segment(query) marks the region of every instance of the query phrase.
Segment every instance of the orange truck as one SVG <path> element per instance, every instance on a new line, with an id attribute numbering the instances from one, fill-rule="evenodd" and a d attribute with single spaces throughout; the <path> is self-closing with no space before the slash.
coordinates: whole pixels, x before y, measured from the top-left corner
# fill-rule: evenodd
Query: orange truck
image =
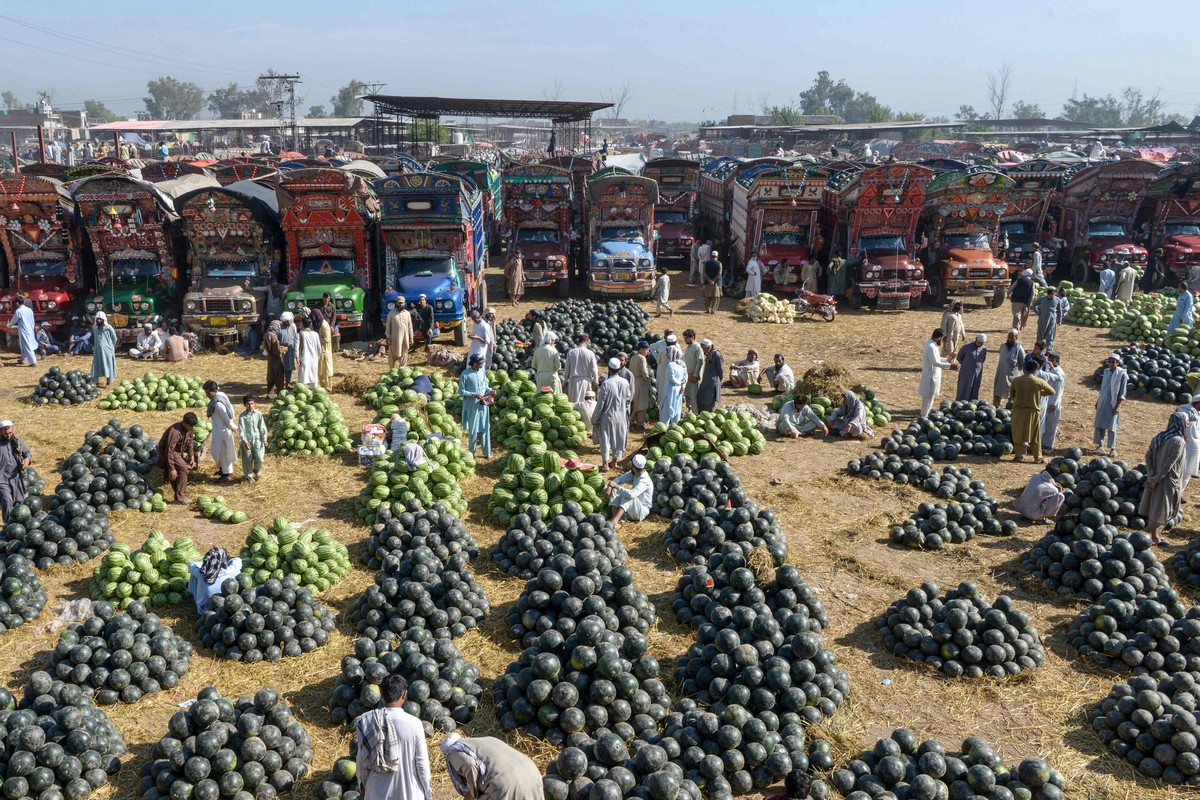
<path id="1" fill-rule="evenodd" d="M 832 252 L 846 258 L 848 302 L 854 309 L 869 303 L 880 309 L 907 310 L 929 290 L 922 264 L 915 257 L 915 230 L 924 206 L 926 188 L 935 176 L 933 170 L 909 162 L 846 172 L 831 180 L 824 191 L 821 223 Z"/>

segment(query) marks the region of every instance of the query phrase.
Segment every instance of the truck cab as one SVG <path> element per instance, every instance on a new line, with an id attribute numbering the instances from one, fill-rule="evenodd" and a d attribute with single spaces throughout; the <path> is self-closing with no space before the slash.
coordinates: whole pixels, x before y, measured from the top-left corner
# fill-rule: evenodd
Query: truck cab
<path id="1" fill-rule="evenodd" d="M 681 158 L 655 158 L 643 164 L 641 175 L 657 181 L 659 190 L 659 200 L 655 208 L 655 227 L 658 234 L 656 254 L 659 259 L 683 260 L 685 266 L 690 260 L 691 251 L 696 235 L 695 227 L 699 211 L 699 184 L 700 166 L 699 162 Z"/>
<path id="2" fill-rule="evenodd" d="M 652 292 L 656 275 L 655 258 L 656 237 L 654 208 L 658 198 L 657 182 L 649 178 L 637 176 L 617 166 L 597 172 L 587 183 L 591 250 L 588 278 L 588 291 L 599 296 L 635 297 L 648 299 Z"/>
<path id="3" fill-rule="evenodd" d="M 526 288 L 555 285 L 561 298 L 569 297 L 570 281 L 571 237 L 573 218 L 573 179 L 569 171 L 550 165 L 515 165 L 505 172 L 503 182 L 504 214 L 509 226 L 509 246 L 521 254 Z"/>
<path id="4" fill-rule="evenodd" d="M 818 222 L 823 193 L 830 174 L 822 169 L 801 165 L 780 165 L 771 160 L 761 160 L 736 173 L 733 181 L 730 222 L 732 265 L 733 269 L 743 269 L 756 250 L 767 269 L 763 282 L 777 292 L 798 291 L 801 285 L 801 266 L 803 261 L 814 259 L 823 246 Z M 776 281 L 776 270 L 783 281 Z"/>
<path id="5" fill-rule="evenodd" d="M 1148 252 L 1132 235 L 1133 226 L 1150 186 L 1160 171 L 1160 165 L 1154 162 L 1139 160 L 1122 160 L 1095 164 L 1077 171 L 1064 186 L 1060 230 L 1067 247 L 1059 260 L 1071 264 L 1071 275 L 1076 284 L 1082 286 L 1091 282 L 1105 266 L 1118 270 L 1126 260 L 1141 273 L 1148 262 Z"/>
<path id="6" fill-rule="evenodd" d="M 1170 277 L 1179 280 L 1188 278 L 1192 269 L 1200 265 L 1200 165 L 1194 162 L 1168 168 L 1157 177 L 1148 190 L 1146 202 L 1152 205 L 1150 220 L 1151 229 L 1150 248 L 1163 250 L 1162 256 L 1167 273 L 1163 278 Z"/>

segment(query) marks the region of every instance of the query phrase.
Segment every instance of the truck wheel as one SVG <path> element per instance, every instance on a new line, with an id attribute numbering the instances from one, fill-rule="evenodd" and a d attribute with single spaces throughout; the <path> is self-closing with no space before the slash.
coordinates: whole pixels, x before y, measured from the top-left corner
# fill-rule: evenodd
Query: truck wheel
<path id="1" fill-rule="evenodd" d="M 1077 259 L 1073 264 L 1072 271 L 1072 279 L 1078 288 L 1085 288 L 1091 271 L 1090 265 L 1086 259 L 1081 257 Z"/>
<path id="2" fill-rule="evenodd" d="M 569 277 L 564 277 L 557 280 L 557 294 L 560 299 L 566 299 L 569 297 L 570 289 L 570 281 Z"/>
<path id="3" fill-rule="evenodd" d="M 848 297 L 848 303 L 851 308 L 858 311 L 863 305 L 864 301 L 864 297 L 857 287 L 852 287 Z"/>
<path id="4" fill-rule="evenodd" d="M 1006 298 L 1006 291 L 1004 286 L 999 286 L 995 289 L 989 304 L 991 308 L 998 308 L 1003 304 Z"/>
<path id="5" fill-rule="evenodd" d="M 467 343 L 467 333 L 466 329 L 467 321 L 463 320 L 454 330 L 454 342 L 456 346 L 465 346 Z"/>
<path id="6" fill-rule="evenodd" d="M 939 276 L 930 276 L 928 279 L 928 286 L 925 295 L 925 302 L 932 307 L 936 308 L 940 308 L 944 306 L 946 302 L 946 296 L 944 287 Z"/>

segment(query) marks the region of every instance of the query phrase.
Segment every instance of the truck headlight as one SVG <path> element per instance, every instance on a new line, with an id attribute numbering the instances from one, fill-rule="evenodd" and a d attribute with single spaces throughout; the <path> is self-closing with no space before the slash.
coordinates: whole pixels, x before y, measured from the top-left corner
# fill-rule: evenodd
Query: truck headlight
<path id="1" fill-rule="evenodd" d="M 639 259 L 639 266 L 644 267 L 648 267 L 652 265 L 652 261 L 649 259 Z"/>
<path id="2" fill-rule="evenodd" d="M 993 276 L 999 278 L 1007 276 L 1007 270 L 1003 268 L 995 268 L 993 271 Z"/>
<path id="3" fill-rule="evenodd" d="M 197 307 L 196 301 L 192 300 L 187 300 L 185 306 L 188 311 L 194 311 Z"/>
<path id="4" fill-rule="evenodd" d="M 57 302 L 52 300 L 47 302 L 46 306 L 48 310 L 53 310 L 57 308 Z"/>
<path id="5" fill-rule="evenodd" d="M 150 303 L 146 302 L 142 302 L 140 305 L 140 309 L 143 311 L 149 311 L 151 307 Z"/>
<path id="6" fill-rule="evenodd" d="M 287 305 L 288 309 L 294 311 L 299 308 L 297 301 L 293 300 L 288 300 Z"/>
<path id="7" fill-rule="evenodd" d="M 607 259 L 598 259 L 596 262 L 596 266 L 600 268 L 608 268 L 608 263 Z"/>
<path id="8" fill-rule="evenodd" d="M 241 304 L 243 311 L 249 312 L 252 311 L 254 304 L 252 300 L 247 298 L 242 300 Z"/>

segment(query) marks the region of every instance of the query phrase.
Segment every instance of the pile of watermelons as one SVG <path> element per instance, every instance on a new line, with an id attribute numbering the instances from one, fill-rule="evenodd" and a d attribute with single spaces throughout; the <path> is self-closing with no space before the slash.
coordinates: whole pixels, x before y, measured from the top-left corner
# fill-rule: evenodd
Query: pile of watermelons
<path id="1" fill-rule="evenodd" d="M 1178 581 L 1193 590 L 1200 588 L 1200 538 L 1192 537 L 1185 548 L 1174 555 L 1167 563 Z"/>
<path id="2" fill-rule="evenodd" d="M 586 333 L 591 337 L 591 346 L 601 361 L 605 361 L 617 352 L 633 353 L 639 340 L 653 341 L 658 338 L 647 331 L 649 315 L 633 300 L 617 300 L 600 303 L 589 299 L 569 299 L 557 303 L 544 309 L 544 323 L 558 335 L 557 347 L 562 354 L 574 347 L 577 334 Z"/>
<path id="3" fill-rule="evenodd" d="M 1104 523 L 1118 527 L 1142 530 L 1146 521 L 1137 513 L 1146 480 L 1143 467 L 1131 468 L 1126 462 L 1099 457 L 1083 463 L 1081 451 L 1074 447 L 1068 457 L 1053 458 L 1045 468 L 1065 490 L 1064 513 L 1093 509 L 1101 512 Z M 1094 514 L 1088 517 L 1095 523 Z"/>
<path id="4" fill-rule="evenodd" d="M 1200 735 L 1195 718 L 1194 699 L 1200 691 L 1200 672 L 1182 671 L 1157 679 L 1147 675 L 1139 675 L 1113 687 L 1107 697 L 1089 712 L 1092 728 L 1112 751 L 1144 775 L 1174 786 L 1185 785 L 1194 786 L 1200 783 Z"/>
<path id="5" fill-rule="evenodd" d="M 167 732 L 154 746 L 151 759 L 143 765 L 139 789 L 142 800 L 176 800 L 183 795 L 194 800 L 213 800 L 236 797 L 243 792 L 258 798 L 272 798 L 286 794 L 307 775 L 312 759 L 312 743 L 308 733 L 276 691 L 269 688 L 259 689 L 254 696 L 240 697 L 235 701 L 222 697 L 216 688 L 208 687 L 200 691 L 195 702 L 171 716 Z"/>
<path id="6" fill-rule="evenodd" d="M 390 509 L 380 509 L 362 560 L 371 569 L 380 569 L 389 555 L 401 556 L 420 547 L 428 548 L 443 565 L 455 569 L 462 569 L 478 555 L 478 545 L 459 518 L 443 503 L 436 503 L 428 510 L 415 498 L 398 514 L 393 516 Z"/>
<path id="7" fill-rule="evenodd" d="M 961 544 L 978 535 L 1003 536 L 1015 535 L 1018 528 L 1014 520 L 1001 520 L 996 517 L 997 501 L 988 496 L 980 481 L 980 486 L 964 499 L 945 502 L 922 502 L 915 513 L 901 524 L 890 526 L 889 539 L 893 544 L 914 549 L 937 550 L 948 544 Z"/>
<path id="8" fill-rule="evenodd" d="M 1099 603 L 1106 592 L 1125 592 L 1124 599 L 1133 599 L 1126 594 L 1131 590 L 1133 596 L 1153 594 L 1159 587 L 1169 585 L 1165 572 L 1154 553 L 1151 537 L 1145 532 L 1125 532 L 1103 522 L 1103 514 L 1097 509 L 1085 509 L 1076 516 L 1072 515 L 1060 518 L 1053 529 L 1022 556 L 1022 565 L 1051 590 L 1063 596 L 1075 596 L 1092 603 Z"/>
<path id="9" fill-rule="evenodd" d="M 1044 659 L 1045 653 L 1037 630 L 1031 624 L 1028 614 L 1016 608 L 1008 596 L 1000 594 L 993 603 L 980 593 L 976 583 L 965 582 L 943 594 L 938 584 L 927 582 L 893 603 L 873 622 L 888 650 L 898 657 L 906 657 L 926 664 L 953 678 L 1008 677 L 1037 669 Z"/>
<path id="10" fill-rule="evenodd" d="M 37 618 L 45 606 L 47 596 L 41 581 L 28 560 L 20 554 L 11 554 L 0 557 L 0 635 Z"/>
<path id="11" fill-rule="evenodd" d="M 213 650 L 217 657 L 253 664 L 264 661 L 273 662 L 285 657 L 298 657 L 325 644 L 335 627 L 335 615 L 330 609 L 314 599 L 308 590 L 299 586 L 294 578 L 272 579 L 255 588 L 244 573 L 235 578 L 229 578 L 222 582 L 220 593 L 210 598 L 208 608 L 196 620 L 196 632 L 205 646 Z"/>
<path id="12" fill-rule="evenodd" d="M 549 450 L 575 449 L 583 445 L 587 438 L 587 425 L 565 394 L 540 391 L 526 373 L 517 373 L 512 378 L 495 371 L 491 376 L 491 385 L 496 391 L 496 401 L 491 413 L 492 438 L 509 451 L 526 455 L 535 454 L 543 447 Z"/>
<path id="13" fill-rule="evenodd" d="M 1121 301 L 1111 299 L 1101 292 L 1090 292 L 1081 288 L 1069 287 L 1067 295 L 1069 307 L 1063 322 L 1095 328 L 1106 328 L 1115 325 L 1132 310 Z M 1140 294 L 1136 298 L 1146 297 Z"/>
<path id="14" fill-rule="evenodd" d="M 986 486 L 982 481 L 974 480 L 972 470 L 968 467 L 944 466 L 941 473 L 937 472 L 934 460 L 928 454 L 920 457 L 902 457 L 894 453 L 889 454 L 876 449 L 863 458 L 849 461 L 846 469 L 849 474 L 877 480 L 886 480 L 923 489 L 941 499 L 965 502 L 973 498 L 986 498 Z"/>
<path id="15" fill-rule="evenodd" d="M 350 755 L 341 757 L 334 762 L 329 774 L 319 782 L 314 790 L 313 796 L 318 800 L 363 800 L 359 791 L 360 783 L 357 773 L 357 740 L 352 738 L 350 748 Z"/>
<path id="16" fill-rule="evenodd" d="M 78 370 L 62 371 L 60 367 L 54 365 L 40 379 L 32 394 L 33 403 L 40 405 L 77 405 L 96 399 L 100 394 L 100 390 L 89 374 Z M 101 407 L 105 407 L 102 402 Z"/>
<path id="17" fill-rule="evenodd" d="M 761 580 L 740 548 L 729 546 L 712 556 L 707 565 L 689 567 L 679 579 L 672 599 L 672 610 L 680 622 L 697 630 L 706 623 L 727 627 L 736 616 L 747 614 L 742 608 L 752 606 L 755 615 L 762 615 L 758 604 L 764 604 L 772 616 L 789 620 L 783 631 L 786 635 L 803 631 L 820 632 L 828 625 L 828 619 L 822 603 L 794 566 L 785 565 L 776 569 L 770 579 Z"/>
<path id="18" fill-rule="evenodd" d="M 127 751 L 120 733 L 103 711 L 92 704 L 79 686 L 54 679 L 47 672 L 39 671 L 29 676 L 21 703 L 16 706 L 9 691 L 0 689 L 0 728 L 6 732 L 4 765 L 0 768 L 5 796 L 14 800 L 29 798 L 64 798 L 68 800 L 82 800 L 104 785 L 120 768 L 120 759 Z"/>
<path id="19" fill-rule="evenodd" d="M 193 648 L 186 640 L 178 636 L 141 602 L 132 603 L 123 611 L 117 611 L 111 603 L 97 602 L 92 605 L 93 616 L 62 631 L 56 646 L 51 655 L 47 671 L 61 681 L 78 686 L 98 705 L 137 702 L 146 694 L 175 688 L 188 670 Z"/>
<path id="20" fill-rule="evenodd" d="M 882 440 L 883 450 L 889 454 L 897 454 L 902 458 L 930 456 L 936 461 L 951 461 L 963 456 L 988 456 L 997 458 L 1012 452 L 1011 431 L 1011 412 L 1002 408 L 998 409 L 985 401 L 955 401 L 945 402 L 927 416 L 910 422 L 904 431 L 896 430 Z"/>
<path id="21" fill-rule="evenodd" d="M 373 470 L 366 484 L 359 494 L 355 509 L 360 519 L 372 524 L 378 521 L 382 512 L 388 508 L 393 515 L 401 513 L 411 501 L 416 500 L 424 507 L 431 507 L 439 501 L 459 515 L 466 514 L 467 504 L 459 480 L 475 472 L 474 456 L 456 440 L 426 439 L 423 443 L 427 459 L 414 468 L 410 468 L 402 452 L 389 452 L 373 459 Z"/>
<path id="22" fill-rule="evenodd" d="M 1145 396 L 1173 404 L 1186 403 L 1191 397 L 1191 388 L 1187 380 L 1188 373 L 1200 372 L 1200 358 L 1174 352 L 1164 346 L 1153 344 L 1120 347 L 1116 352 L 1122 357 L 1122 366 L 1128 371 L 1128 392 L 1134 395 Z M 1091 377 L 1098 385 L 1107 367 L 1102 362 Z"/>
<path id="23" fill-rule="evenodd" d="M 336 722 L 352 722 L 360 715 L 383 705 L 379 684 L 390 674 L 402 675 L 409 683 L 405 711 L 421 720 L 427 736 L 436 732 L 449 732 L 472 721 L 482 694 L 479 668 L 465 659 L 451 639 L 436 636 L 421 627 L 407 629 L 398 641 L 374 640 L 366 636 L 355 641 L 354 653 L 343 658 L 340 677 L 332 692 L 329 703 L 330 712 Z"/>
<path id="24" fill-rule="evenodd" d="M 196 498 L 197 508 L 201 515 L 210 520 L 227 524 L 242 524 L 249 518 L 244 512 L 229 508 L 224 497 L 220 495 L 211 497 L 202 495 Z"/>
<path id="25" fill-rule="evenodd" d="M 506 531 L 491 553 L 492 559 L 510 576 L 531 579 L 544 567 L 550 567 L 561 573 L 573 565 L 585 572 L 595 571 L 603 575 L 609 574 L 613 567 L 626 561 L 627 552 L 611 522 L 600 515 L 585 515 L 577 503 L 567 502 L 563 504 L 563 512 L 546 521 L 539 506 L 531 506 L 524 512 L 513 515 Z"/>
<path id="26" fill-rule="evenodd" d="M 702 566 L 708 563 L 709 558 L 727 544 L 737 545 L 747 556 L 754 547 L 766 547 L 775 566 L 782 565 L 787 556 L 787 545 L 775 513 L 770 509 L 760 509 L 756 502 L 748 500 L 745 505 L 735 508 L 709 507 L 699 500 L 692 500 L 686 504 L 681 514 L 675 515 L 663 537 L 664 545 L 675 560 L 681 563 Z"/>
<path id="27" fill-rule="evenodd" d="M 158 375 L 152 372 L 147 372 L 140 378 L 125 380 L 114 386 L 106 397 L 99 403 L 99 407 L 105 409 L 123 409 L 141 412 L 151 410 L 174 410 L 186 408 L 202 408 L 208 406 L 209 400 L 202 387 L 203 382 L 200 378 L 172 374 Z"/>
<path id="28" fill-rule="evenodd" d="M 151 531 L 146 542 L 135 552 L 125 543 L 116 543 L 94 569 L 91 587 L 92 600 L 108 601 L 118 608 L 124 608 L 136 602 L 153 607 L 181 604 L 186 594 L 189 575 L 189 564 L 202 558 L 190 537 L 181 537 L 172 545 L 160 531 Z"/>
<path id="29" fill-rule="evenodd" d="M 1084 658 L 1101 667 L 1160 677 L 1187 670 L 1192 671 L 1200 669 L 1200 655 L 1195 654 L 1193 640 L 1200 640 L 1200 608 L 1184 603 L 1173 589 L 1163 586 L 1149 596 L 1132 596 L 1127 585 L 1114 592 L 1105 592 L 1098 605 L 1093 605 L 1077 615 L 1070 628 L 1069 641 Z"/>
<path id="30" fill-rule="evenodd" d="M 831 785 L 848 800 L 866 800 L 885 797 L 906 797 L 910 800 L 925 800 L 983 798 L 1023 798 L 1027 800 L 1062 800 L 1065 796 L 1063 778 L 1041 758 L 1025 759 L 1013 769 L 1005 765 L 999 753 L 980 737 L 969 737 L 963 742 L 958 754 L 949 753 L 941 742 L 934 740 L 919 741 L 916 735 L 906 728 L 894 730 L 890 738 L 879 739 L 872 749 L 863 751 L 845 767 L 835 770 L 830 777 Z"/>
<path id="31" fill-rule="evenodd" d="M 515 514 L 526 512 L 530 507 L 537 506 L 543 518 L 558 515 L 569 502 L 577 503 L 585 515 L 608 508 L 604 497 L 606 481 L 594 465 L 565 466 L 563 459 L 575 459 L 572 452 L 543 451 L 544 445 L 538 445 L 537 452 L 531 447 L 528 456 L 513 452 L 506 458 L 503 472 L 493 488 L 488 501 L 488 512 L 501 523 L 507 525 Z"/>
<path id="32" fill-rule="evenodd" d="M 68 491 L 61 491 L 57 498 L 62 504 L 52 512 L 39 511 L 33 512 L 27 504 L 18 504 L 14 506 L 0 535 L 0 552 L 10 555 L 20 555 L 37 568 L 45 571 L 56 565 L 70 565 L 87 561 L 108 549 L 114 543 L 106 513 L 99 513 Z"/>
<path id="33" fill-rule="evenodd" d="M 456 416 L 460 414 L 462 404 L 457 381 L 438 370 L 416 367 L 395 367 L 380 376 L 372 388 L 363 393 L 362 400 L 377 411 L 376 421 L 388 421 L 393 413 L 401 412 L 404 408 L 437 404 L 430 413 L 439 412 Z M 411 387 L 423 378 L 428 380 L 428 395 Z M 438 429 L 447 436 L 453 433 Z"/>
<path id="34" fill-rule="evenodd" d="M 520 369 L 525 359 L 526 348 L 518 346 L 517 342 L 527 342 L 529 335 L 528 331 L 519 320 L 513 319 L 500 320 L 494 329 L 496 343 L 492 361 L 492 369 L 499 373 L 514 374 Z M 541 343 L 531 343 L 536 346 Z"/>
<path id="35" fill-rule="evenodd" d="M 648 460 L 655 462 L 662 458 L 670 458 L 679 453 L 700 457 L 715 449 L 723 457 L 761 454 L 765 446 L 765 438 L 749 413 L 723 409 L 697 413 L 690 412 L 684 415 L 680 421 L 669 426 L 659 422 L 650 427 L 650 435 L 659 434 L 658 438 L 648 449 L 646 455 Z M 706 434 L 711 440 L 695 436 L 696 434 Z"/>
<path id="36" fill-rule="evenodd" d="M 304 384 L 298 384 L 279 393 L 272 403 L 267 420 L 270 427 L 269 451 L 282 455 L 300 454 L 305 455 L 348 452 L 351 448 L 349 430 L 338 406 L 322 388 L 312 388 Z"/>
<path id="37" fill-rule="evenodd" d="M 314 594 L 322 593 L 343 577 L 349 569 L 350 563 L 347 548 L 333 537 L 328 530 L 309 528 L 299 530 L 283 517 L 276 517 L 269 527 L 257 525 L 252 528 L 240 553 L 243 574 L 249 580 L 251 586 L 261 586 L 272 580 L 294 579 L 300 586 Z"/>
<path id="38" fill-rule="evenodd" d="M 1098 292 L 1094 303 L 1107 307 L 1110 329 L 1110 335 L 1118 339 L 1134 342 L 1161 342 L 1167 337 L 1167 328 L 1172 318 L 1178 295 L 1177 289 L 1166 286 L 1161 293 L 1137 293 L 1129 305 L 1119 301 L 1110 301 Z M 1176 330 L 1182 330 L 1186 338 L 1188 330 L 1184 325 Z M 1071 301 L 1073 312 L 1075 301 L 1073 297 Z M 1069 312 L 1066 321 L 1072 321 Z"/>
<path id="39" fill-rule="evenodd" d="M 706 455 L 697 460 L 686 454 L 678 454 L 670 459 L 662 458 L 654 462 L 651 478 L 654 483 L 654 510 L 657 515 L 669 519 L 684 513 L 685 506 L 696 501 L 705 508 L 743 507 L 747 501 L 746 493 L 742 488 L 741 481 L 729 463 L 712 454 Z"/>
<path id="40" fill-rule="evenodd" d="M 126 429 L 114 418 L 98 431 L 90 431 L 85 435 L 83 444 L 63 462 L 59 484 L 49 502 L 52 509 L 77 501 L 102 514 L 117 510 L 145 508 L 155 495 L 147 480 L 147 474 L 157 461 L 157 441 L 149 437 L 142 426 L 135 424 Z"/>
<path id="41" fill-rule="evenodd" d="M 599 732 L 595 738 L 581 732 L 568 737 L 569 743 L 549 765 L 543 781 L 544 800 L 571 800 L 575 798 L 611 798 L 634 797 L 649 800 L 701 800 L 701 791 L 695 780 L 685 774 L 682 766 L 683 752 L 678 741 L 649 729 L 627 742 L 620 734 L 609 731 Z M 708 782 L 709 798 L 723 797 L 718 786 Z M 683 723 L 684 713 L 674 712 L 666 717 Z"/>

